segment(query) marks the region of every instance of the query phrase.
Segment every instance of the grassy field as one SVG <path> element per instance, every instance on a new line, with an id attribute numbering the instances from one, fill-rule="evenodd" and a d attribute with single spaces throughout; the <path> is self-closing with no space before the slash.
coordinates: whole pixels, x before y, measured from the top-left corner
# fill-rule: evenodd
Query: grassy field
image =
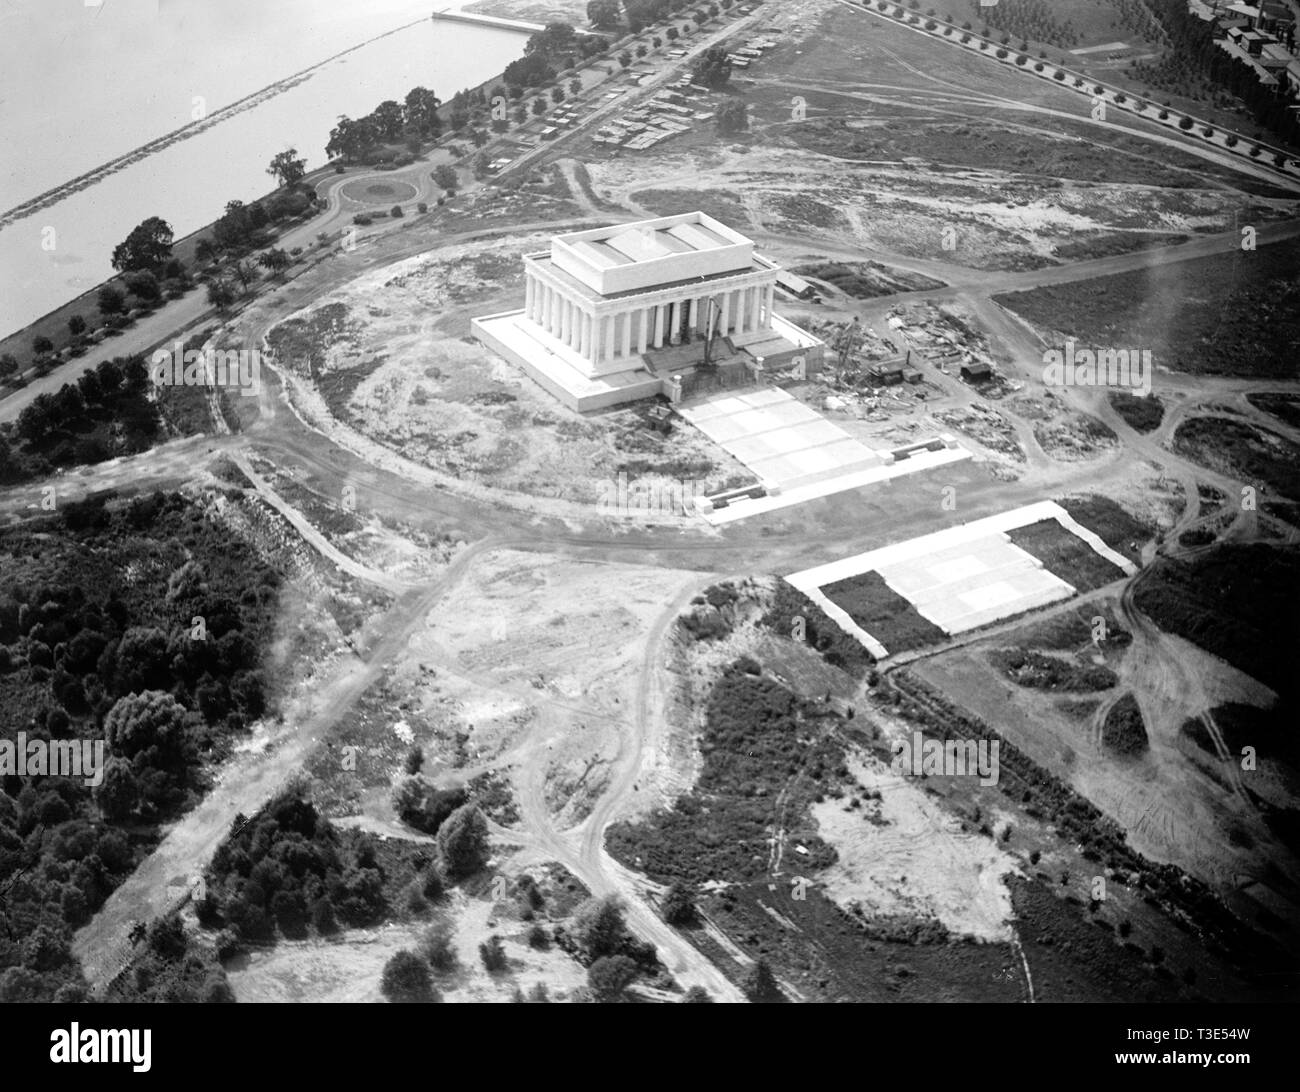
<path id="1" fill-rule="evenodd" d="M 1106 650 L 1119 650 L 1131 644 L 1132 636 L 1118 621 L 1111 607 L 1094 603 L 1081 605 L 1072 611 L 1061 613 L 1029 624 L 1015 633 L 1015 640 L 1020 646 L 1053 650 L 1077 650 L 1094 642 L 1094 636 L 1100 637 Z M 1101 626 L 1097 628 L 1096 619 L 1101 619 Z"/>
<path id="2" fill-rule="evenodd" d="M 1254 192 L 1256 187 L 1228 168 L 1218 167 L 1186 152 L 1153 145 L 1137 133 L 1121 129 L 1101 131 L 1081 121 L 1058 118 L 1040 120 L 1035 127 L 974 118 L 978 111 L 971 106 L 971 121 L 958 118 L 938 120 L 923 113 L 894 120 L 901 111 L 891 108 L 887 118 L 875 118 L 869 109 L 827 95 L 827 103 L 837 116 L 817 118 L 767 134 L 773 141 L 840 158 L 868 162 L 895 162 L 914 156 L 936 164 L 1015 172 L 1024 175 L 1098 183 L 1118 183 L 1176 188 L 1203 187 L 1207 175 Z M 1270 194 L 1276 189 L 1261 182 L 1259 189 Z"/>
<path id="3" fill-rule="evenodd" d="M 1048 655 L 1026 648 L 992 649 L 988 654 L 989 661 L 1007 677 L 1022 687 L 1071 692 L 1087 692 L 1108 689 L 1114 686 L 1117 680 L 1114 672 L 1104 666 L 1082 665 L 1062 657 Z"/>
<path id="4" fill-rule="evenodd" d="M 1154 431 L 1162 422 L 1164 414 L 1163 404 L 1156 398 L 1139 396 L 1123 391 L 1113 391 L 1108 393 L 1108 398 L 1112 407 L 1135 431 L 1142 433 Z"/>
<path id="5" fill-rule="evenodd" d="M 1046 519 L 1036 523 L 1013 529 L 1007 532 L 1012 543 L 1042 561 L 1048 571 L 1069 583 L 1079 592 L 1087 592 L 1115 581 L 1124 575 L 1122 570 L 1092 549 L 1090 545 L 1066 529 L 1056 519 Z"/>
<path id="6" fill-rule="evenodd" d="M 822 280 L 851 297 L 861 299 L 873 298 L 901 291 L 905 292 L 945 288 L 944 282 L 923 275 L 894 269 L 876 262 L 869 261 L 861 263 L 817 263 L 795 269 L 799 275 Z"/>
<path id="7" fill-rule="evenodd" d="M 922 616 L 912 603 L 889 587 L 879 573 L 872 571 L 827 585 L 820 590 L 834 603 L 845 610 L 859 627 L 879 640 L 892 653 L 922 647 L 945 639 L 944 631 Z"/>
<path id="8" fill-rule="evenodd" d="M 1276 434 L 1236 420 L 1214 417 L 1196 417 L 1179 425 L 1172 439 L 1175 451 L 1202 465 L 1217 469 L 1233 477 L 1264 485 L 1269 492 L 1277 492 L 1290 499 L 1300 500 L 1300 447 Z"/>
<path id="9" fill-rule="evenodd" d="M 1276 392 L 1254 392 L 1247 394 L 1247 399 L 1254 407 L 1268 413 L 1294 428 L 1300 428 L 1300 395 Z"/>
<path id="10" fill-rule="evenodd" d="M 1103 722 L 1101 739 L 1104 745 L 1113 752 L 1124 757 L 1136 757 L 1148 751 L 1149 743 L 1141 712 L 1135 697 L 1130 693 L 1126 693 L 1110 707 Z"/>
<path id="11" fill-rule="evenodd" d="M 1140 547 L 1153 536 L 1156 529 L 1134 517 L 1113 499 L 1099 495 L 1063 497 L 1057 501 L 1074 520 L 1096 533 L 1110 547 L 1135 562 L 1141 561 Z"/>
<path id="12" fill-rule="evenodd" d="M 1151 349 L 1157 367 L 1199 374 L 1295 378 L 1294 346 L 1300 342 L 1300 283 L 1294 273 L 1300 266 L 1300 241 L 1290 240 L 1261 247 L 1255 252 L 1240 251 L 1079 282 L 1002 295 L 995 299 L 1043 330 L 1052 330 L 1087 345 Z"/>
<path id="13" fill-rule="evenodd" d="M 1300 551 L 1261 544 L 1224 544 L 1188 562 L 1160 559 L 1144 574 L 1136 590 L 1135 605 L 1165 630 L 1187 639 L 1282 693 L 1295 691 L 1294 649 L 1300 646 L 1300 618 L 1294 610 L 1278 608 L 1300 602 Z"/>

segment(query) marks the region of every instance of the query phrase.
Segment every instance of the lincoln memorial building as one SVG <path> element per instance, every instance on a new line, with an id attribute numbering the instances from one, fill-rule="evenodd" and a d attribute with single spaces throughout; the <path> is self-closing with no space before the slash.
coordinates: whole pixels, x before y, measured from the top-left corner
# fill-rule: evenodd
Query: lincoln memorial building
<path id="1" fill-rule="evenodd" d="M 824 344 L 774 313 L 774 295 L 779 266 L 755 253 L 752 241 L 701 212 L 695 212 L 555 236 L 548 251 L 524 255 L 525 290 L 522 310 L 474 319 L 472 327 L 479 340 L 524 370 L 561 401 L 575 410 L 593 410 L 662 393 L 677 401 L 696 369 L 728 366 L 730 375 L 748 373 L 754 383 L 783 373 L 803 375 L 820 365 Z"/>

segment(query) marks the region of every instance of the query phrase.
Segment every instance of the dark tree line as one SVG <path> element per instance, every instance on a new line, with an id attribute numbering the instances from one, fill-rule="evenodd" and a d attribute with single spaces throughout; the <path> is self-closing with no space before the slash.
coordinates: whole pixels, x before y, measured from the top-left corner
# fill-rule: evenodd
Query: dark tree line
<path id="1" fill-rule="evenodd" d="M 53 515 L 0 533 L 0 738 L 52 741 L 105 740 L 108 762 L 98 787 L 77 778 L 12 774 L 0 778 L 0 1000 L 74 999 L 83 986 L 69 947 L 71 931 L 84 923 L 135 865 L 139 842 L 147 848 L 156 823 L 189 806 L 204 787 L 203 762 L 223 754 L 233 734 L 264 711 L 261 653 L 270 641 L 280 577 L 206 505 L 176 494 L 152 494 L 118 505 L 101 498 L 62 506 Z"/>

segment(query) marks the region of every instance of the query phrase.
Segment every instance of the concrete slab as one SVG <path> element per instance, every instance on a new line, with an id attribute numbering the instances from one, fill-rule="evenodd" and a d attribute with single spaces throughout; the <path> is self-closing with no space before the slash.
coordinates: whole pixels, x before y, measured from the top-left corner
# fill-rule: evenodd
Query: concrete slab
<path id="1" fill-rule="evenodd" d="M 971 453 L 958 447 L 934 452 L 928 452 L 898 463 L 877 465 L 844 473 L 831 478 L 787 488 L 778 493 L 736 503 L 724 508 L 702 514 L 710 524 L 720 525 L 794 506 L 841 492 L 876 484 L 885 480 L 934 469 L 949 464 L 971 458 Z"/>
<path id="2" fill-rule="evenodd" d="M 876 571 L 890 588 L 910 601 L 921 615 L 949 634 L 958 634 L 1074 596 L 1077 589 L 1047 570 L 1041 561 L 1009 541 L 1007 530 L 1056 517 L 1064 529 L 1072 531 L 1079 526 L 1054 502 L 1041 502 L 793 574 L 787 580 L 810 596 L 813 590 L 867 572 Z M 1109 559 L 1119 558 L 1126 572 L 1135 572 L 1135 567 L 1104 544 L 1091 532 L 1079 527 L 1082 538 Z M 845 630 L 858 637 L 857 627 Z"/>

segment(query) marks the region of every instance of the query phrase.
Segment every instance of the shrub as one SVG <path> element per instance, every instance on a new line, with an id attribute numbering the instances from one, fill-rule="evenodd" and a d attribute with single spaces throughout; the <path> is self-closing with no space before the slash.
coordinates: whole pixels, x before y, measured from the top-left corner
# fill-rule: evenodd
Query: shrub
<path id="1" fill-rule="evenodd" d="M 508 961 L 501 940 L 497 935 L 493 934 L 484 942 L 479 945 L 479 953 L 484 967 L 490 973 L 496 973 L 505 969 Z"/>
<path id="2" fill-rule="evenodd" d="M 742 978 L 741 988 L 747 998 L 753 1003 L 776 1003 L 785 1000 L 766 960 L 760 958 L 751 967 Z"/>
<path id="3" fill-rule="evenodd" d="M 433 970 L 441 975 L 454 971 L 458 964 L 458 958 L 453 943 L 453 935 L 449 927 L 443 922 L 431 926 L 425 932 L 420 943 L 420 954 Z"/>
<path id="4" fill-rule="evenodd" d="M 427 964 L 411 951 L 401 950 L 391 957 L 384 968 L 381 980 L 381 989 L 387 1001 L 395 1003 L 425 1003 L 439 1000 L 438 996 L 432 985 Z"/>
<path id="5" fill-rule="evenodd" d="M 611 1003 L 621 1000 L 626 989 L 636 978 L 639 972 L 637 965 L 632 959 L 623 955 L 612 955 L 595 960 L 591 965 L 588 972 L 588 984 L 596 1001 L 603 1003 Z"/>

